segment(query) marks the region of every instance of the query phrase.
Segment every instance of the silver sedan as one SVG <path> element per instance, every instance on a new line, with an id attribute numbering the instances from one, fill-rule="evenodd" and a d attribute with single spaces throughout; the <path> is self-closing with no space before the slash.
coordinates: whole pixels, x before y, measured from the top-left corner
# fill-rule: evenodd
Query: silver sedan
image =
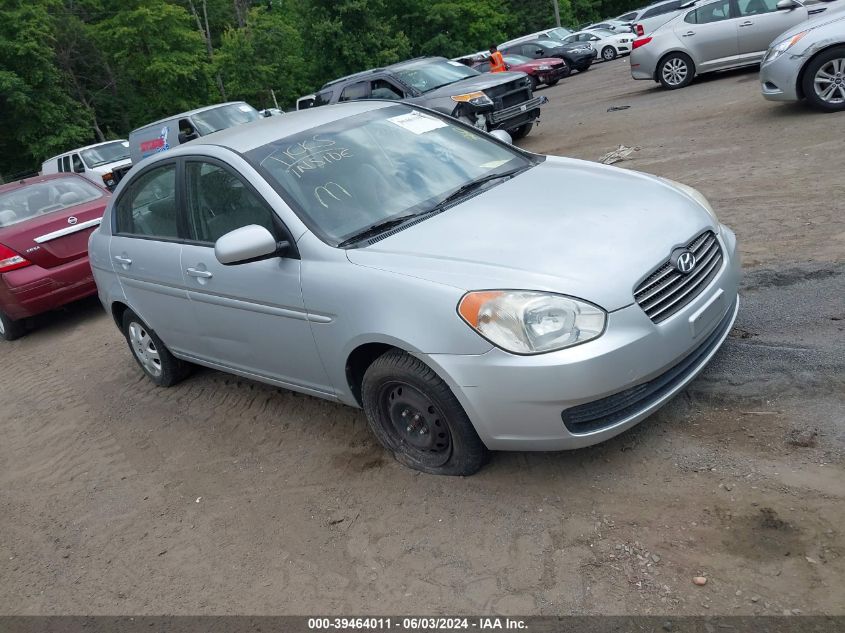
<path id="1" fill-rule="evenodd" d="M 488 134 L 428 110 L 390 102 L 360 101 L 273 117 L 213 134 L 141 161 L 121 183 L 90 243 L 90 259 L 102 303 L 126 337 L 132 354 L 147 377 L 160 386 L 172 386 L 198 364 L 364 409 L 374 435 L 402 464 L 434 474 L 468 475 L 480 468 L 489 449 L 556 450 L 588 446 L 623 432 L 661 407 L 702 370 L 725 340 L 737 314 L 740 267 L 735 235 L 718 221 L 706 199 L 694 189 L 656 177 L 594 163 L 529 153 L 509 145 L 504 132 Z"/>
<path id="2" fill-rule="evenodd" d="M 768 47 L 777 35 L 796 25 L 808 22 L 811 12 L 826 11 L 825 7 L 808 8 L 799 0 L 706 0 L 688 5 L 675 17 L 646 36 L 635 40 L 630 58 L 632 78 L 658 81 L 665 89 L 678 89 L 689 85 L 695 76 L 702 73 L 726 70 L 760 63 Z"/>
<path id="3" fill-rule="evenodd" d="M 845 111 L 845 10 L 834 14 L 821 16 L 805 25 L 798 26 L 778 37 L 769 49 L 761 66 L 760 78 L 762 94 L 766 99 L 774 101 L 796 101 L 804 98 L 815 107 L 827 111 Z"/>

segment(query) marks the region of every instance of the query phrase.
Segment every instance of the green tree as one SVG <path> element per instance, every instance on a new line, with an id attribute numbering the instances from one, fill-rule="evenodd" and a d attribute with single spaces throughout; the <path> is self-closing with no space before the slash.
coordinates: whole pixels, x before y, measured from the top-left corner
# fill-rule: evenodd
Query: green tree
<path id="1" fill-rule="evenodd" d="M 89 112 L 68 94 L 66 79 L 56 61 L 54 49 L 55 38 L 53 23 L 47 10 L 52 3 L 42 1 L 37 3 L 17 0 L 4 0 L 0 13 L 0 119 L 4 123 L 0 132 L 0 173 L 12 174 L 25 170 L 37 169 L 44 159 L 69 147 L 92 138 L 93 134 Z"/>
<path id="2" fill-rule="evenodd" d="M 257 107 L 274 107 L 271 90 L 280 104 L 292 104 L 298 96 L 307 91 L 307 65 L 304 60 L 302 39 L 295 15 L 278 7 L 268 10 L 263 7 L 255 7 L 248 11 L 245 28 L 228 28 L 223 35 L 221 44 L 216 55 L 216 64 L 230 98 L 244 99 Z"/>
<path id="3" fill-rule="evenodd" d="M 113 70 L 118 91 L 131 125 L 140 125 L 166 115 L 204 105 L 212 101 L 213 88 L 209 74 L 210 68 L 203 38 L 198 31 L 194 19 L 183 6 L 160 0 L 136 0 L 122 4 L 119 11 L 95 25 L 95 35 L 104 56 Z"/>
<path id="4" fill-rule="evenodd" d="M 453 57 L 487 48 L 492 44 L 501 42 L 506 37 L 510 20 L 504 0 L 440 0 L 433 3 L 427 0 L 405 0 L 394 5 L 398 11 L 408 11 L 399 15 L 403 30 L 410 40 L 413 54 Z"/>

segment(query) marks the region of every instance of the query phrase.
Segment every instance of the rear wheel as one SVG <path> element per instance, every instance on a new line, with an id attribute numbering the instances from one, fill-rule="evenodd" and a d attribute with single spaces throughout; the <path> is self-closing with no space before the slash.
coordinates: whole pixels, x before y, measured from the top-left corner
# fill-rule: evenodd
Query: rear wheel
<path id="1" fill-rule="evenodd" d="M 168 387 L 177 383 L 187 376 L 190 371 L 190 365 L 174 357 L 154 331 L 150 328 L 133 312 L 127 309 L 123 316 L 123 331 L 133 355 L 136 361 L 150 380 L 159 386 Z"/>
<path id="2" fill-rule="evenodd" d="M 526 137 L 530 132 L 533 128 L 535 122 L 531 121 L 526 123 L 519 127 L 509 131 L 509 133 L 514 141 Z"/>
<path id="3" fill-rule="evenodd" d="M 411 468 L 431 474 L 468 476 L 478 471 L 486 459 L 487 451 L 463 409 L 445 382 L 420 360 L 400 350 L 395 350 L 386 353 L 374 361 L 365 373 L 362 385 L 362 399 L 369 426 L 378 440 L 401 463 Z"/>
<path id="4" fill-rule="evenodd" d="M 810 62 L 804 72 L 802 80 L 803 91 L 809 103 L 815 107 L 828 112 L 845 110 L 845 47 L 840 46 L 828 50 L 819 55 Z"/>
<path id="5" fill-rule="evenodd" d="M 17 321 L 12 319 L 0 310 L 0 339 L 8 341 L 14 340 L 20 337 L 25 333 L 25 329 L 23 321 Z"/>
<path id="6" fill-rule="evenodd" d="M 616 49 L 612 46 L 606 46 L 602 49 L 601 54 L 602 58 L 606 61 L 610 61 L 616 59 L 617 55 Z"/>
<path id="7" fill-rule="evenodd" d="M 672 53 L 667 56 L 659 63 L 657 71 L 658 80 L 665 89 L 679 89 L 687 86 L 691 83 L 695 73 L 693 62 L 690 57 L 682 53 Z"/>

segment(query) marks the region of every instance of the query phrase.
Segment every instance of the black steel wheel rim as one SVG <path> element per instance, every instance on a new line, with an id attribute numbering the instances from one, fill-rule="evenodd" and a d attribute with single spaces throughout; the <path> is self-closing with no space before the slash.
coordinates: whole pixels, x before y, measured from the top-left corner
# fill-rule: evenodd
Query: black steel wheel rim
<path id="1" fill-rule="evenodd" d="M 436 404 L 420 390 L 408 383 L 397 381 L 390 381 L 383 385 L 379 394 L 379 406 L 385 429 L 395 450 L 403 452 L 422 464 L 433 467 L 442 466 L 450 459 L 452 452 L 452 440 L 446 418 Z"/>

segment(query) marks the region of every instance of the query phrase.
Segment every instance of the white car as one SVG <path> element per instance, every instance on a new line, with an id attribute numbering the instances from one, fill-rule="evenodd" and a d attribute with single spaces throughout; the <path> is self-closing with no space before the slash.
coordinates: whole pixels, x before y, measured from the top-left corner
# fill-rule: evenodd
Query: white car
<path id="1" fill-rule="evenodd" d="M 518 43 L 540 39 L 553 39 L 561 41 L 566 37 L 572 34 L 572 31 L 563 27 L 554 27 L 552 28 L 525 35 L 502 43 L 497 47 L 501 49 Z"/>
<path id="2" fill-rule="evenodd" d="M 113 191 L 120 180 L 130 168 L 132 164 L 130 157 L 128 140 L 120 139 L 78 148 L 50 158 L 43 162 L 41 170 L 42 175 L 73 172 L 88 179 L 98 185 Z"/>
<path id="3" fill-rule="evenodd" d="M 630 33 L 632 30 L 632 23 L 629 21 L 623 21 L 616 19 L 609 19 L 598 23 L 592 24 L 584 28 L 584 30 L 607 30 L 618 33 Z"/>
<path id="4" fill-rule="evenodd" d="M 616 33 L 606 30 L 596 29 L 598 30 L 586 30 L 574 33 L 563 39 L 563 43 L 574 43 L 581 42 L 588 43 L 591 47 L 597 51 L 603 60 L 608 61 L 615 59 L 617 56 L 629 54 L 632 49 L 632 43 L 634 38 L 631 33 Z"/>

